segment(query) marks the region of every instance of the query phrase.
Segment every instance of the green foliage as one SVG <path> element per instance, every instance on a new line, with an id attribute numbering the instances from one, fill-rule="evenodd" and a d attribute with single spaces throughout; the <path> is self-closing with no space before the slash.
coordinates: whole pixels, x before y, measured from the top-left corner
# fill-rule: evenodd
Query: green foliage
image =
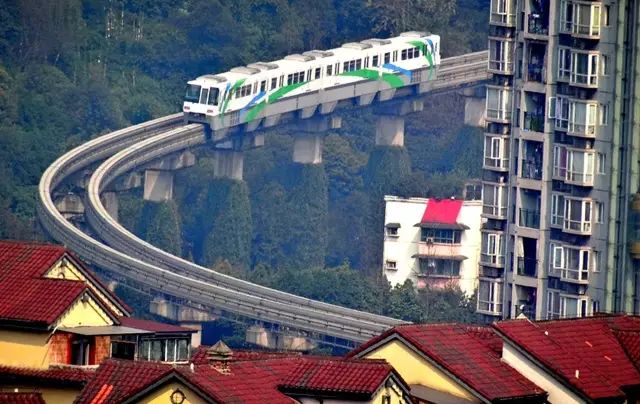
<path id="1" fill-rule="evenodd" d="M 163 250 L 175 255 L 180 255 L 182 242 L 180 221 L 178 211 L 175 202 L 171 201 L 163 202 L 153 202 L 145 201 L 142 210 L 140 222 L 140 226 L 142 237 L 151 244 Z"/>

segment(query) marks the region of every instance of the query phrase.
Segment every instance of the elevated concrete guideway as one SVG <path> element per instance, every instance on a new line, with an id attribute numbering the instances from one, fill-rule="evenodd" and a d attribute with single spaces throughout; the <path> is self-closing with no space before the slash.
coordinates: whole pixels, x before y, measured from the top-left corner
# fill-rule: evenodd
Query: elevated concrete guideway
<path id="1" fill-rule="evenodd" d="M 181 113 L 127 128 L 99 137 L 72 150 L 55 161 L 44 173 L 39 186 L 38 216 L 45 229 L 57 240 L 63 243 L 86 260 L 124 279 L 129 279 L 184 306 L 205 311 L 224 311 L 248 318 L 272 323 L 311 334 L 361 342 L 402 321 L 315 301 L 256 285 L 209 270 L 164 252 L 137 238 L 120 226 L 104 204 L 114 198 L 105 194 L 131 183 L 138 184 L 140 176 L 131 172 L 142 167 L 151 167 L 154 161 L 209 142 L 222 152 L 241 153 L 230 141 L 239 136 L 254 143 L 265 142 L 256 131 L 258 127 L 251 128 L 249 124 L 239 125 L 223 134 L 215 132 L 209 139 L 199 125 L 180 126 Z M 87 221 L 106 243 L 91 237 L 73 226 L 53 204 L 52 195 L 58 186 L 68 181 L 74 173 L 80 172 L 105 159 L 89 180 L 84 206 Z M 448 91 L 486 80 L 486 52 L 473 55 L 472 60 L 465 56 L 443 61 L 437 79 L 428 83 L 431 91 Z M 233 173 L 241 172 L 242 166 L 236 154 L 236 158 L 221 157 L 219 171 L 225 176 L 233 177 Z M 300 158 L 305 162 L 314 163 L 319 153 L 312 153 Z M 274 124 L 285 122 L 291 117 L 281 115 Z M 268 128 L 268 116 L 260 123 Z M 410 90 L 404 97 L 417 96 Z"/>

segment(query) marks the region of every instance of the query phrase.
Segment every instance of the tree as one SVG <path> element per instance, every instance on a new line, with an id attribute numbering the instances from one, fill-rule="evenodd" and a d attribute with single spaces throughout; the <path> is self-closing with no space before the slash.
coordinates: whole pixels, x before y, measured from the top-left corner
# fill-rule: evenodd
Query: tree
<path id="1" fill-rule="evenodd" d="M 141 228 L 143 228 L 144 239 L 151 244 L 173 255 L 180 255 L 182 243 L 181 229 L 178 211 L 174 201 L 161 202 L 152 202 L 146 201 L 142 210 L 141 221 Z"/>

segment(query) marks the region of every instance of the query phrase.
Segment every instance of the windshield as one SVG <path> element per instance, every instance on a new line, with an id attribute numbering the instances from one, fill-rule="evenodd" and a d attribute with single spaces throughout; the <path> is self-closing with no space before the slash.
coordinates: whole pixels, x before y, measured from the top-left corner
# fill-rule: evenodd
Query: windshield
<path id="1" fill-rule="evenodd" d="M 186 102 L 198 102 L 199 98 L 200 90 L 201 87 L 197 85 L 187 85 L 185 99 Z"/>

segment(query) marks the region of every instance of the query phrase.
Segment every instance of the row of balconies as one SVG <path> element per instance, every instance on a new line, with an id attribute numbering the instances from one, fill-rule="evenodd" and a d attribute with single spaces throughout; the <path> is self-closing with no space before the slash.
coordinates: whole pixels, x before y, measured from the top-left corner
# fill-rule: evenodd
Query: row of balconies
<path id="1" fill-rule="evenodd" d="M 570 0 L 561 0 L 560 17 L 558 32 L 562 34 L 568 34 L 578 38 L 593 40 L 600 39 L 601 27 L 608 25 L 609 18 L 606 6 L 603 8 L 602 2 L 589 2 Z M 525 33 L 543 38 L 549 35 L 549 3 L 544 4 L 536 2 L 531 4 L 527 14 L 526 23 Z M 516 27 L 517 4 L 516 0 L 491 0 L 490 24 L 500 26 L 512 28 Z"/>

